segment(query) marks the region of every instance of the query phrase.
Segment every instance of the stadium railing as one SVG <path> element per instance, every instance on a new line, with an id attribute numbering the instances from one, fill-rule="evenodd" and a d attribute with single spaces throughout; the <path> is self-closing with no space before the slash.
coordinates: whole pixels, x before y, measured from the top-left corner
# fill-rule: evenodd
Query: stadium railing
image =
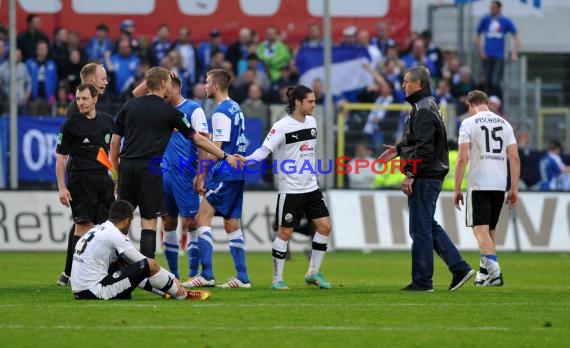
<path id="1" fill-rule="evenodd" d="M 387 105 L 372 103 L 342 103 L 337 114 L 336 151 L 337 157 L 347 156 L 347 147 L 353 147 L 356 143 L 364 141 L 362 129 L 359 129 L 354 139 L 347 139 L 347 119 L 352 111 L 365 111 L 369 112 L 373 110 L 377 110 L 396 111 L 401 113 L 410 111 L 412 107 L 408 104 L 391 104 Z M 441 103 L 440 108 L 442 112 L 446 126 L 449 139 L 454 139 L 455 135 L 455 117 L 451 117 L 450 112 L 454 108 L 449 108 L 445 105 Z M 345 176 L 340 174 L 336 176 L 336 188 L 344 188 L 345 180 Z M 398 124 L 398 127 L 391 136 L 396 138 L 400 130 Z M 365 119 L 362 124 L 365 124 Z"/>

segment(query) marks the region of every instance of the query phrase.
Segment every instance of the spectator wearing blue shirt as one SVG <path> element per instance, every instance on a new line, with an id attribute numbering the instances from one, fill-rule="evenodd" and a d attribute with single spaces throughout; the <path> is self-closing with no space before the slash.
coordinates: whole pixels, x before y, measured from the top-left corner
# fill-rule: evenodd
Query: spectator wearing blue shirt
<path id="1" fill-rule="evenodd" d="M 570 173 L 570 166 L 566 166 L 561 159 L 562 149 L 562 144 L 558 141 L 554 140 L 549 143 L 548 149 L 548 153 L 540 160 L 539 164 L 540 178 L 541 176 L 540 189 L 542 191 L 553 191 L 562 190 L 562 182 L 559 180 L 564 173 Z"/>
<path id="2" fill-rule="evenodd" d="M 131 85 L 134 80 L 140 60 L 137 55 L 133 53 L 131 45 L 128 39 L 121 39 L 118 45 L 118 52 L 110 57 L 110 58 L 106 63 L 106 69 L 114 74 L 114 90 L 117 95 L 125 91 Z"/>
<path id="3" fill-rule="evenodd" d="M 90 61 L 95 61 L 103 63 L 105 59 L 105 52 L 112 52 L 114 49 L 114 45 L 108 37 L 108 32 L 109 30 L 107 25 L 103 23 L 96 26 L 96 33 L 94 37 L 89 40 L 85 47 L 86 52 L 87 56 Z"/>
<path id="4" fill-rule="evenodd" d="M 436 68 L 433 62 L 429 60 L 426 54 L 426 47 L 425 43 L 423 39 L 418 38 L 414 40 L 411 46 L 411 52 L 407 54 L 402 57 L 406 69 L 420 65 L 425 66 L 429 71 L 431 76 L 436 76 L 437 72 Z"/>
<path id="5" fill-rule="evenodd" d="M 211 29 L 209 36 L 209 41 L 203 42 L 199 45 L 198 50 L 198 54 L 200 66 L 200 76 L 205 77 L 206 73 L 210 67 L 212 54 L 215 51 L 221 51 L 225 54 L 228 48 L 222 43 L 221 32 L 217 29 Z"/>
<path id="6" fill-rule="evenodd" d="M 31 95 L 30 112 L 35 115 L 44 114 L 51 114 L 51 106 L 55 101 L 55 96 L 58 79 L 57 78 L 57 67 L 55 62 L 48 58 L 49 52 L 48 43 L 44 41 L 39 41 L 36 47 L 36 57 L 25 60 L 31 79 Z"/>
<path id="7" fill-rule="evenodd" d="M 160 62 L 167 54 L 172 48 L 172 44 L 170 38 L 170 30 L 167 24 L 161 24 L 158 29 L 157 35 L 155 39 L 152 44 L 154 52 L 156 57 L 156 61 Z"/>
<path id="8" fill-rule="evenodd" d="M 435 68 L 435 72 L 432 76 L 438 79 L 442 77 L 443 55 L 441 50 L 432 40 L 432 32 L 429 30 L 424 30 L 421 34 L 421 38 L 424 40 L 426 48 L 426 55 L 429 61 L 433 63 Z"/>
<path id="9" fill-rule="evenodd" d="M 501 11 L 502 5 L 500 1 L 491 1 L 490 14 L 483 17 L 480 21 L 477 28 L 476 44 L 482 60 L 485 77 L 485 88 L 488 95 L 495 95 L 502 97 L 501 83 L 503 75 L 505 54 L 505 36 L 510 33 L 514 41 L 510 57 L 512 61 L 518 60 L 518 53 L 520 46 L 520 38 L 517 30 L 514 24 L 509 18 L 502 16 Z M 484 46 L 481 39 L 483 35 L 485 39 Z"/>
<path id="10" fill-rule="evenodd" d="M 377 27 L 377 35 L 372 38 L 371 44 L 376 45 L 379 49 L 385 58 L 388 54 L 388 49 L 391 47 L 395 47 L 396 43 L 394 39 L 389 36 L 389 25 L 384 22 L 378 22 Z"/>
<path id="11" fill-rule="evenodd" d="M 405 99 L 405 95 L 401 87 L 402 85 L 401 77 L 402 73 L 402 69 L 400 68 L 398 58 L 387 58 L 381 66 L 380 72 L 387 81 L 392 84 L 392 88 L 394 92 L 394 103 L 404 103 Z"/>

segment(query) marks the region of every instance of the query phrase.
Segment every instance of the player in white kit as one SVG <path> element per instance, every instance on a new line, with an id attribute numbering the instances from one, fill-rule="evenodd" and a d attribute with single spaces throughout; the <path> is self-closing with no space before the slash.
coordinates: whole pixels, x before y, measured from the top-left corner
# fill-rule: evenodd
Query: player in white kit
<path id="1" fill-rule="evenodd" d="M 155 260 L 147 258 L 134 248 L 127 236 L 128 231 L 133 218 L 134 207 L 126 200 L 118 200 L 112 204 L 109 213 L 109 218 L 106 222 L 91 229 L 77 242 L 73 258 L 73 264 L 70 280 L 71 286 L 75 299 L 131 299 L 131 293 L 137 286 L 159 294 L 165 293 L 176 299 L 205 300 L 211 298 L 211 293 L 207 291 L 187 291 L 173 275 L 161 267 Z"/>
<path id="2" fill-rule="evenodd" d="M 311 116 L 315 107 L 315 95 L 311 89 L 303 85 L 291 86 L 287 91 L 288 103 L 286 110 L 288 114 L 273 125 L 262 146 L 249 156 L 245 160 L 261 162 L 273 151 L 275 158 L 273 171 L 278 173 L 278 181 L 277 222 L 279 226 L 278 232 L 273 244 L 273 289 L 284 290 L 289 288 L 283 281 L 283 272 L 288 242 L 295 226 L 299 225 L 301 218 L 305 215 L 309 221 L 312 221 L 317 230 L 313 238 L 310 265 L 304 280 L 308 284 L 315 285 L 322 289 L 329 289 L 332 285 L 320 274 L 320 267 L 327 249 L 328 240 L 332 229 L 328 211 L 321 191 L 318 186 L 316 172 L 318 170 L 316 157 L 317 135 L 317 124 L 315 118 Z"/>
<path id="3" fill-rule="evenodd" d="M 480 268 L 474 281 L 476 286 L 503 286 L 503 277 L 496 254 L 495 237 L 495 230 L 497 225 L 507 189 L 507 159 L 510 166 L 510 188 L 507 194 L 506 202 L 511 209 L 516 206 L 518 199 L 518 185 L 520 174 L 520 163 L 516 139 L 511 125 L 503 118 L 491 112 L 487 106 L 488 97 L 483 91 L 475 90 L 468 93 L 466 102 L 471 116 L 462 121 L 459 132 L 459 150 L 455 176 L 454 203 L 458 210 L 463 202 L 463 195 L 460 188 L 467 164 L 469 162 L 468 186 L 466 204 L 466 225 L 472 227 L 480 249 Z"/>

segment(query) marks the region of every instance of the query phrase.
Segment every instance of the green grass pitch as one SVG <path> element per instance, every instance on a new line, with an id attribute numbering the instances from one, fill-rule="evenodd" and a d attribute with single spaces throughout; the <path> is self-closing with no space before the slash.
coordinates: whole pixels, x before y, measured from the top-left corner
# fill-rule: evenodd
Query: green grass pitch
<path id="1" fill-rule="evenodd" d="M 338 251 L 327 254 L 322 271 L 335 288 L 326 291 L 306 286 L 302 281 L 308 262 L 302 253 L 295 254 L 285 267 L 285 280 L 292 289 L 288 291 L 274 291 L 269 288 L 271 280 L 271 253 L 250 253 L 247 258 L 253 289 L 213 289 L 213 299 L 204 302 L 165 300 L 141 290 L 135 291 L 132 301 L 74 301 L 69 288 L 62 288 L 55 285 L 64 261 L 64 253 L 25 253 L 5 252 L 0 254 L 0 347 L 294 347 L 565 347 L 570 338 L 570 255 L 565 253 L 500 253 L 499 257 L 505 278 L 505 287 L 476 288 L 470 283 L 452 294 L 447 291 L 451 276 L 441 261 L 437 259 L 434 280 L 435 293 L 410 293 L 397 290 L 410 282 L 410 252 L 386 252 L 363 253 Z M 233 275 L 230 254 L 215 254 L 214 265 L 218 283 Z M 478 253 L 462 253 L 474 268 L 478 263 Z M 185 255 L 180 257 L 183 274 L 187 270 Z M 157 260 L 166 266 L 163 254 Z"/>

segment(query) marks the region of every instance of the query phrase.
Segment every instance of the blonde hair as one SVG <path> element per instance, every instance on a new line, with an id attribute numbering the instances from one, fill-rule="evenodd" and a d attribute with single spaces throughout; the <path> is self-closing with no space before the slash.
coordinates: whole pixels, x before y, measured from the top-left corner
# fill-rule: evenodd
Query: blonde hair
<path id="1" fill-rule="evenodd" d="M 159 90 L 161 86 L 161 82 L 169 82 L 171 78 L 170 77 L 170 73 L 168 69 L 161 67 L 153 67 L 146 72 L 145 76 L 145 80 L 147 87 L 149 91 L 154 91 Z"/>

